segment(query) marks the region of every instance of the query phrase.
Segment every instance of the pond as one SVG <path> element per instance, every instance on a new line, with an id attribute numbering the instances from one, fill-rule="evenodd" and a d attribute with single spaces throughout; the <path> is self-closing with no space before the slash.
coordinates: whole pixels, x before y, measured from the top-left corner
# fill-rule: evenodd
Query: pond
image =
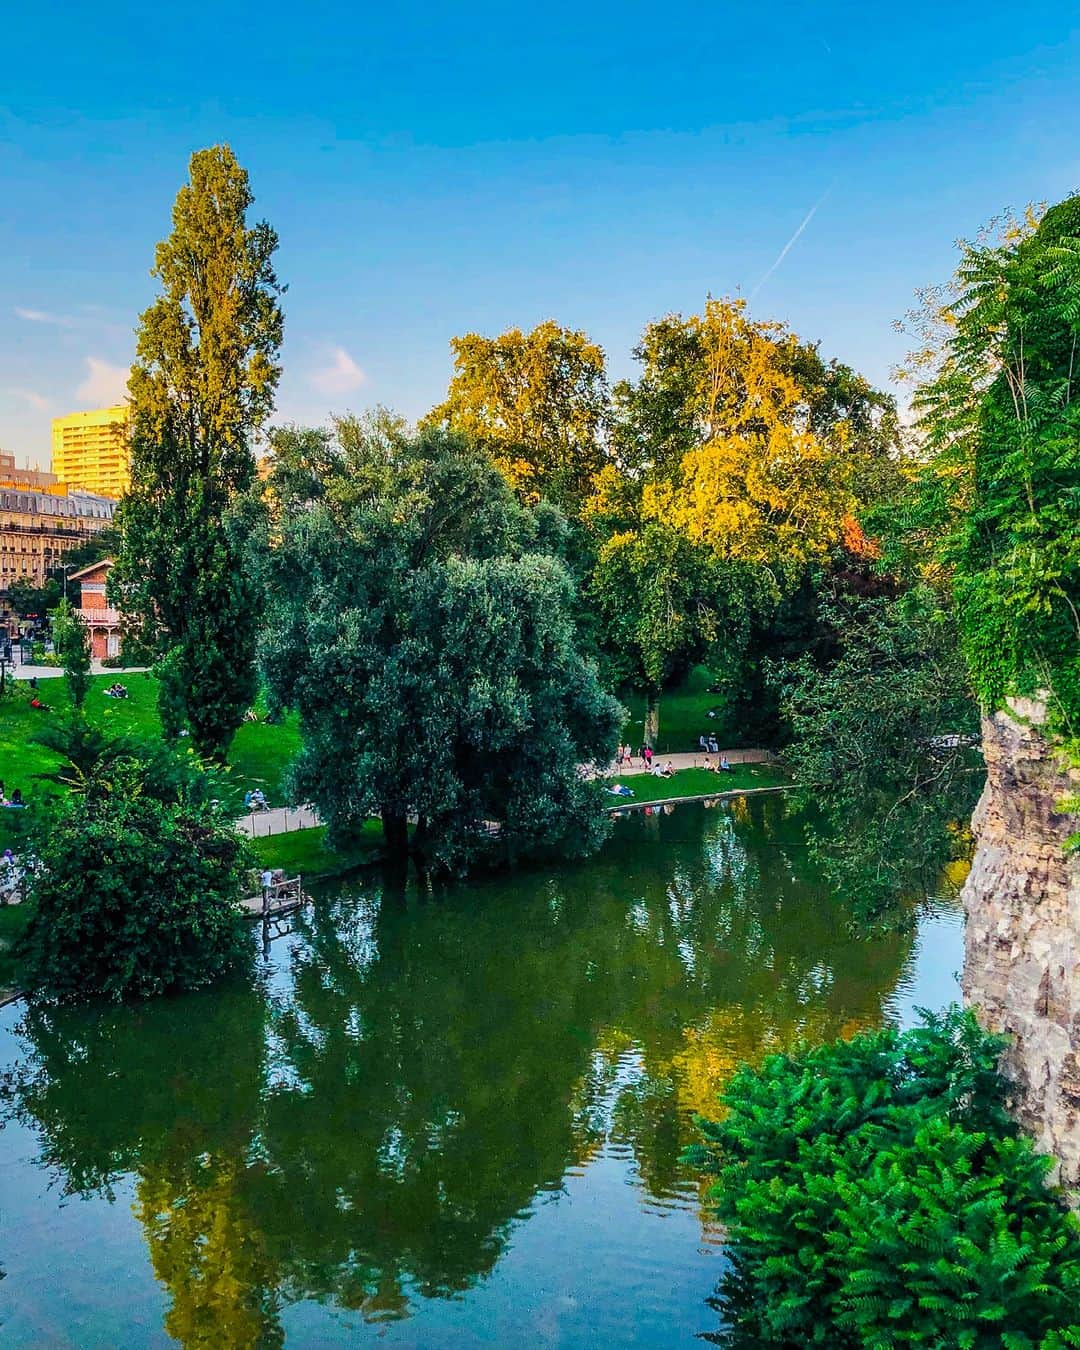
<path id="1" fill-rule="evenodd" d="M 844 904 L 813 877 L 799 825 L 777 797 L 624 818 L 604 851 L 588 862 L 469 883 L 435 895 L 388 892 L 370 872 L 325 888 L 272 949 L 255 983 L 134 1008 L 0 1013 L 0 1268 L 0 1338 L 9 1346 L 411 1346 L 690 1346 L 718 1323 L 706 1302 L 723 1267 L 723 1248 L 699 1184 L 678 1159 L 737 1063 L 798 1042 L 845 1035 L 956 998 L 962 931 L 955 901 L 926 906 L 906 936 L 854 936 Z"/>

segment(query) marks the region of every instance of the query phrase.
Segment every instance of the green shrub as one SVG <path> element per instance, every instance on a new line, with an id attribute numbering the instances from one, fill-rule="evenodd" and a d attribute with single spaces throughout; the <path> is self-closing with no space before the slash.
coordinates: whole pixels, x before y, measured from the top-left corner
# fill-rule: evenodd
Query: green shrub
<path id="1" fill-rule="evenodd" d="M 102 996 L 115 999 L 199 987 L 246 958 L 252 950 L 240 908 L 247 873 L 255 861 L 223 808 L 210 798 L 220 785 L 192 759 L 160 749 L 103 755 L 99 763 L 84 770 L 80 789 L 53 807 L 36 826 L 30 846 L 35 863 L 28 893 L 35 913 L 18 951 L 22 964 L 22 983 L 29 990 L 65 1000 Z"/>
<path id="2" fill-rule="evenodd" d="M 870 1348 L 913 1345 L 987 1350 L 1080 1345 L 1080 1226 L 1044 1182 L 1050 1162 L 1035 1153 L 1005 1112 L 1005 1087 L 995 1067 L 1004 1042 L 981 1031 L 971 1014 L 954 1009 L 907 1034 L 888 1029 L 791 1056 L 771 1055 L 759 1070 L 741 1067 L 721 1100 L 728 1111 L 720 1123 L 700 1122 L 706 1143 L 690 1151 L 690 1159 L 719 1178 L 710 1193 L 729 1238 L 730 1267 L 720 1286 L 718 1304 L 729 1325 L 720 1342 L 733 1346 Z"/>

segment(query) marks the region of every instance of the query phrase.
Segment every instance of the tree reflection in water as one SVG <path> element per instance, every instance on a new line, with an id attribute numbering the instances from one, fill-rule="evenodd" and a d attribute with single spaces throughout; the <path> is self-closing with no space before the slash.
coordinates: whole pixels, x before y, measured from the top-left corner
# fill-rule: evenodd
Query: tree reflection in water
<path id="1" fill-rule="evenodd" d="M 474 882 L 435 895 L 389 894 L 370 875 L 332 890 L 297 921 L 298 933 L 265 986 L 224 990 L 133 1009 L 29 1012 L 21 1027 L 29 1052 L 13 1077 L 12 1108 L 38 1131 L 43 1160 L 73 1193 L 105 1192 L 118 1177 L 132 1173 L 154 1270 L 170 1296 L 166 1330 L 183 1345 L 278 1345 L 282 1305 L 302 1298 L 331 1301 L 374 1320 L 405 1315 L 414 1299 L 454 1295 L 491 1270 L 540 1192 L 557 1190 L 601 1148 L 625 1155 L 644 1204 L 696 1203 L 696 1183 L 677 1163 L 696 1112 L 709 1111 L 736 1063 L 804 1039 L 821 1040 L 878 1022 L 911 949 L 912 934 L 863 939 L 850 931 L 846 909 L 811 876 L 798 827 L 776 799 L 622 822 L 612 843 L 591 863 Z"/>

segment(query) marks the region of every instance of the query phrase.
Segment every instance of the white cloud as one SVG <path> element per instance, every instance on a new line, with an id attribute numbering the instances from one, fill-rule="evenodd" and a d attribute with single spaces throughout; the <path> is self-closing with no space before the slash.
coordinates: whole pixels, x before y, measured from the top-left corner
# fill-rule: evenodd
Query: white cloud
<path id="1" fill-rule="evenodd" d="M 126 400 L 129 371 L 127 367 L 117 366 L 90 355 L 86 360 L 88 372 L 86 379 L 77 387 L 76 394 L 79 399 L 92 406 L 104 406 L 118 404 Z"/>
<path id="2" fill-rule="evenodd" d="M 32 390 L 18 387 L 9 387 L 5 392 L 20 398 L 29 404 L 39 412 L 47 412 L 50 407 L 49 400 L 44 396 Z"/>
<path id="3" fill-rule="evenodd" d="M 329 354 L 330 358 L 327 364 L 311 372 L 309 381 L 318 391 L 326 395 L 335 395 L 348 393 L 358 388 L 366 382 L 367 376 L 343 347 L 332 347 Z"/>
<path id="4" fill-rule="evenodd" d="M 78 321 L 72 317 L 64 315 L 57 315 L 35 309 L 16 307 L 14 312 L 17 317 L 29 322 L 51 325 L 63 328 L 75 327 Z"/>

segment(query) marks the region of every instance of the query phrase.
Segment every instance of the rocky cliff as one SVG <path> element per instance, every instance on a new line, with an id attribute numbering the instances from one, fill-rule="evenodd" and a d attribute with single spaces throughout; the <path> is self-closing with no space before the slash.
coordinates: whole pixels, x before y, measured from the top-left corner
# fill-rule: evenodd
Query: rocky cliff
<path id="1" fill-rule="evenodd" d="M 1019 1088 L 1018 1106 L 1021 1122 L 1034 1136 L 1039 1148 L 1058 1159 L 1060 1181 L 1080 1197 L 1080 854 L 1066 855 L 1064 841 L 1080 827 L 1077 817 L 1060 814 L 1058 807 L 1068 792 L 1077 793 L 1077 771 L 1068 769 L 1041 733 L 1046 711 L 1039 703 L 1018 700 L 982 724 L 988 780 L 973 820 L 977 851 L 963 893 L 966 917 L 963 987 L 966 1001 L 979 1006 L 984 1024 L 1013 1038 L 1003 1067 Z"/>

